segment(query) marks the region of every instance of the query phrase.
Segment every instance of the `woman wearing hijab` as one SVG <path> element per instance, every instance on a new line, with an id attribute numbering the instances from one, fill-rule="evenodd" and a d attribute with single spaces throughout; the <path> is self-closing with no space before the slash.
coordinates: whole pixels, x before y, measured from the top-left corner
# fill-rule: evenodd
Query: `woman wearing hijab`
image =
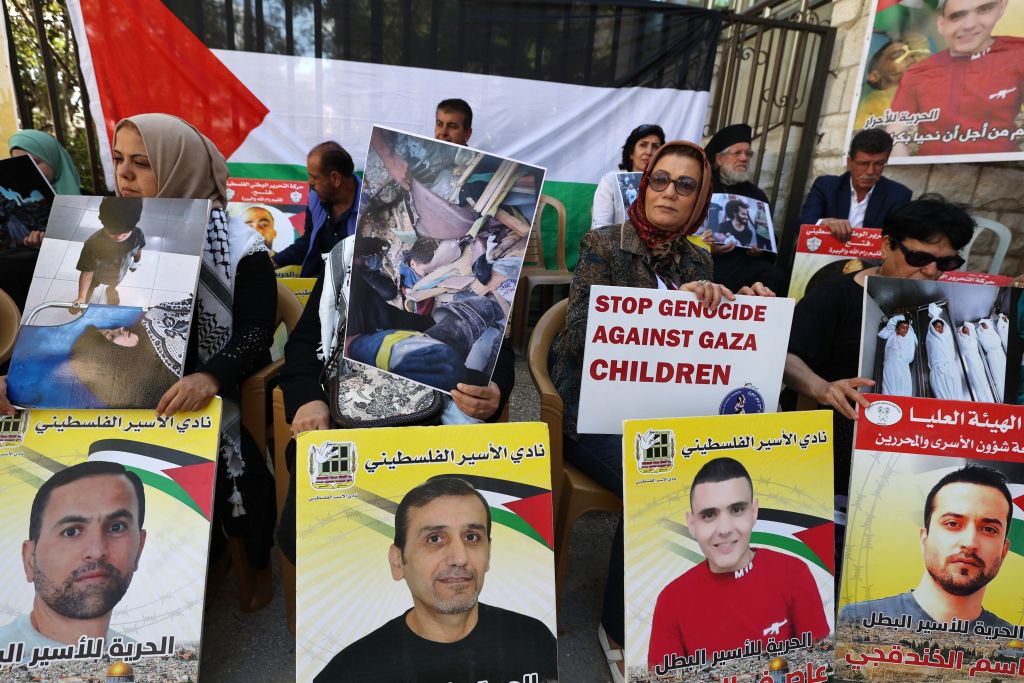
<path id="1" fill-rule="evenodd" d="M 622 148 L 622 158 L 617 170 L 606 173 L 601 179 L 596 190 L 592 207 L 592 228 L 622 223 L 625 219 L 617 175 L 621 172 L 643 172 L 655 151 L 665 143 L 665 133 L 658 124 L 642 124 L 631 131 Z"/>
<path id="2" fill-rule="evenodd" d="M 272 598 L 269 563 L 276 509 L 272 479 L 250 436 L 240 428 L 237 400 L 241 381 L 268 363 L 276 313 L 276 283 L 273 267 L 262 237 L 239 219 L 228 219 L 225 209 L 228 172 L 225 159 L 212 142 L 186 121 L 165 114 L 142 114 L 122 120 L 115 128 L 114 157 L 117 196 L 209 199 L 212 205 L 202 259 L 198 289 L 183 377 L 164 393 L 156 408 L 161 415 L 202 409 L 218 394 L 225 398 L 222 420 L 215 517 L 229 536 L 244 539 L 249 565 L 258 570 L 260 583 L 255 595 L 245 597 L 250 611 L 264 606 Z M 214 533 L 212 560 L 224 549 L 220 535 Z"/>
<path id="3" fill-rule="evenodd" d="M 929 378 L 932 392 L 936 398 L 944 400 L 970 400 L 954 347 L 953 334 L 950 328 L 941 317 L 942 310 L 937 304 L 933 303 L 928 306 L 929 322 L 926 343 L 926 349 L 930 371 Z"/>
<path id="4" fill-rule="evenodd" d="M 978 342 L 976 329 L 974 324 L 968 321 L 964 321 L 958 331 L 957 339 L 967 370 L 967 374 L 974 401 L 991 403 L 995 401 L 987 378 L 985 364 L 982 358 L 982 353 Z"/>
<path id="5" fill-rule="evenodd" d="M 79 173 L 68 153 L 55 138 L 43 132 L 35 130 L 22 130 L 11 136 L 8 143 L 11 157 L 30 155 L 57 195 L 77 195 L 81 193 Z M 0 288 L 11 296 L 20 309 L 24 307 L 43 236 L 43 231 L 35 230 L 28 235 L 20 246 L 0 252 Z"/>
<path id="6" fill-rule="evenodd" d="M 885 341 L 882 384 L 882 393 L 895 396 L 913 396 L 913 381 L 909 366 L 914 360 L 917 347 L 917 338 L 908 320 L 902 315 L 896 315 L 889 320 L 885 328 L 879 331 L 878 336 Z"/>
<path id="7" fill-rule="evenodd" d="M 1006 354 L 999 335 L 992 321 L 987 318 L 983 318 L 977 322 L 977 338 L 979 345 L 984 352 L 986 361 L 993 381 L 996 402 L 1003 402 L 1006 371 Z"/>
<path id="8" fill-rule="evenodd" d="M 711 170 L 702 148 L 690 142 L 674 141 L 663 145 L 653 154 L 640 181 L 638 197 L 628 208 L 629 220 L 589 231 L 581 240 L 580 255 L 570 290 L 566 328 L 552 343 L 552 378 L 564 402 L 565 446 L 566 458 L 608 489 L 621 494 L 623 476 L 620 435 L 577 434 L 576 427 L 591 285 L 606 285 L 658 289 L 677 289 L 693 293 L 708 306 L 714 309 L 722 299 L 735 298 L 729 289 L 711 282 L 712 270 L 710 255 L 686 239 L 705 221 L 712 192 Z M 623 561 L 623 534 L 620 520 L 613 545 L 599 636 L 615 681 L 622 681 L 621 648 L 624 638 Z M 758 282 L 753 288 L 745 288 L 738 293 L 774 296 Z"/>

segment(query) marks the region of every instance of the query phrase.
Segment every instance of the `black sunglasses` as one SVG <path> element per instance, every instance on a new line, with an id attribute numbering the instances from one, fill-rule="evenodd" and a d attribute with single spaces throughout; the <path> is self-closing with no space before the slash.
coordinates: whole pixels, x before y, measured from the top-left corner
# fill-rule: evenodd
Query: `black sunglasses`
<path id="1" fill-rule="evenodd" d="M 673 180 L 667 173 L 656 173 L 648 177 L 648 184 L 655 192 L 661 192 L 665 190 L 671 182 L 674 184 L 677 193 L 681 196 L 686 197 L 695 193 L 698 187 L 698 181 L 690 176 L 681 176 Z"/>
<path id="2" fill-rule="evenodd" d="M 906 261 L 910 266 L 917 268 L 922 268 L 934 262 L 938 270 L 943 272 L 956 270 L 964 265 L 965 259 L 958 255 L 939 257 L 933 255 L 927 252 L 912 250 L 905 247 L 901 242 L 890 238 L 890 241 L 898 247 L 903 254 Z"/>

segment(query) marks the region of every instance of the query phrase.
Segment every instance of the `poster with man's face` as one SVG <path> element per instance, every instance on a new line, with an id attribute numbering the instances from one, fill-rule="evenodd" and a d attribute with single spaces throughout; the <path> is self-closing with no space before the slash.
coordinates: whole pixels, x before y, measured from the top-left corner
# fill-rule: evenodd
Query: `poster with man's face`
<path id="1" fill-rule="evenodd" d="M 461 383 L 485 387 L 490 380 L 510 312 L 545 173 L 545 169 L 451 143 L 378 127 L 374 127 L 365 165 L 348 300 L 345 357 L 448 393 Z"/>
<path id="2" fill-rule="evenodd" d="M 557 679 L 555 655 L 555 609 L 550 459 L 546 426 L 537 422 L 511 424 L 320 431 L 303 433 L 297 441 L 297 607 L 296 680 L 340 683 L 404 680 L 413 672 L 422 680 L 476 683 L 483 680 L 540 683 Z"/>
<path id="3" fill-rule="evenodd" d="M 763 681 L 822 681 L 828 678 L 832 661 L 834 566 L 832 421 L 829 411 L 753 415 L 744 414 L 741 403 L 733 416 L 625 421 L 623 439 L 625 478 L 624 506 L 625 526 L 626 670 L 630 683 L 661 681 L 722 681 L 756 683 Z"/>
<path id="4" fill-rule="evenodd" d="M 5 521 L 0 536 L 0 570 L 6 578 L 0 590 L 0 679 L 5 681 L 128 680 L 175 683 L 197 677 L 221 407 L 216 397 L 204 411 L 157 418 L 153 411 L 20 410 L 12 417 L 0 416 L 0 516 Z"/>
<path id="5" fill-rule="evenodd" d="M 923 0 L 916 2 L 872 0 L 870 22 L 859 73 L 859 86 L 851 111 L 851 136 L 863 128 L 883 128 L 892 134 L 896 143 L 889 161 L 894 164 L 943 163 L 1024 160 L 1024 6 L 1016 0 Z"/>
<path id="6" fill-rule="evenodd" d="M 754 248 L 771 252 L 777 251 L 775 234 L 772 223 L 770 208 L 767 203 L 746 196 L 723 193 L 714 193 L 706 222 L 700 232 L 708 242 L 748 249 Z"/>
<path id="7" fill-rule="evenodd" d="M 1024 592 L 1022 588 L 1024 541 L 1024 410 L 1018 406 L 991 405 L 930 399 L 869 395 L 870 407 L 860 410 L 853 458 L 836 642 L 836 672 L 838 680 L 863 680 L 864 674 L 880 680 L 932 681 L 1007 680 L 1006 673 L 1015 676 L 1024 652 Z"/>

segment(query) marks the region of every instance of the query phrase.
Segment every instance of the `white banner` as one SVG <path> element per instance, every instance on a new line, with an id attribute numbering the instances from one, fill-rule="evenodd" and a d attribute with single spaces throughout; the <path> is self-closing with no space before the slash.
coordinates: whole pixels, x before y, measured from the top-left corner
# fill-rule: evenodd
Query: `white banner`
<path id="1" fill-rule="evenodd" d="M 603 286 L 592 286 L 580 395 L 578 432 L 622 434 L 622 420 L 631 419 L 770 412 L 776 412 L 794 304 L 792 299 L 739 296 L 709 312 L 690 292 Z"/>

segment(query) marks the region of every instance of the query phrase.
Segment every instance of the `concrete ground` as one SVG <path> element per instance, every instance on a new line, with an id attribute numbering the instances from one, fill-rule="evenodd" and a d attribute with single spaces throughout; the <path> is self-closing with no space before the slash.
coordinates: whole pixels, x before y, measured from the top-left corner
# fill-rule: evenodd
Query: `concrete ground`
<path id="1" fill-rule="evenodd" d="M 252 615 L 239 612 L 237 596 L 231 576 L 216 598 L 207 605 L 204 623 L 200 680 L 206 683 L 281 683 L 294 680 L 295 640 L 287 630 L 284 605 L 279 583 L 280 571 L 275 557 L 275 598 L 269 606 Z M 597 640 L 596 634 L 611 541 L 615 528 L 615 519 L 611 514 L 592 513 L 581 518 L 575 527 L 570 546 L 570 563 L 558 616 L 559 679 L 561 683 L 609 683 L 611 679 Z M 516 387 L 512 397 L 511 421 L 537 420 L 539 413 L 538 399 L 524 359 L 516 362 Z"/>

